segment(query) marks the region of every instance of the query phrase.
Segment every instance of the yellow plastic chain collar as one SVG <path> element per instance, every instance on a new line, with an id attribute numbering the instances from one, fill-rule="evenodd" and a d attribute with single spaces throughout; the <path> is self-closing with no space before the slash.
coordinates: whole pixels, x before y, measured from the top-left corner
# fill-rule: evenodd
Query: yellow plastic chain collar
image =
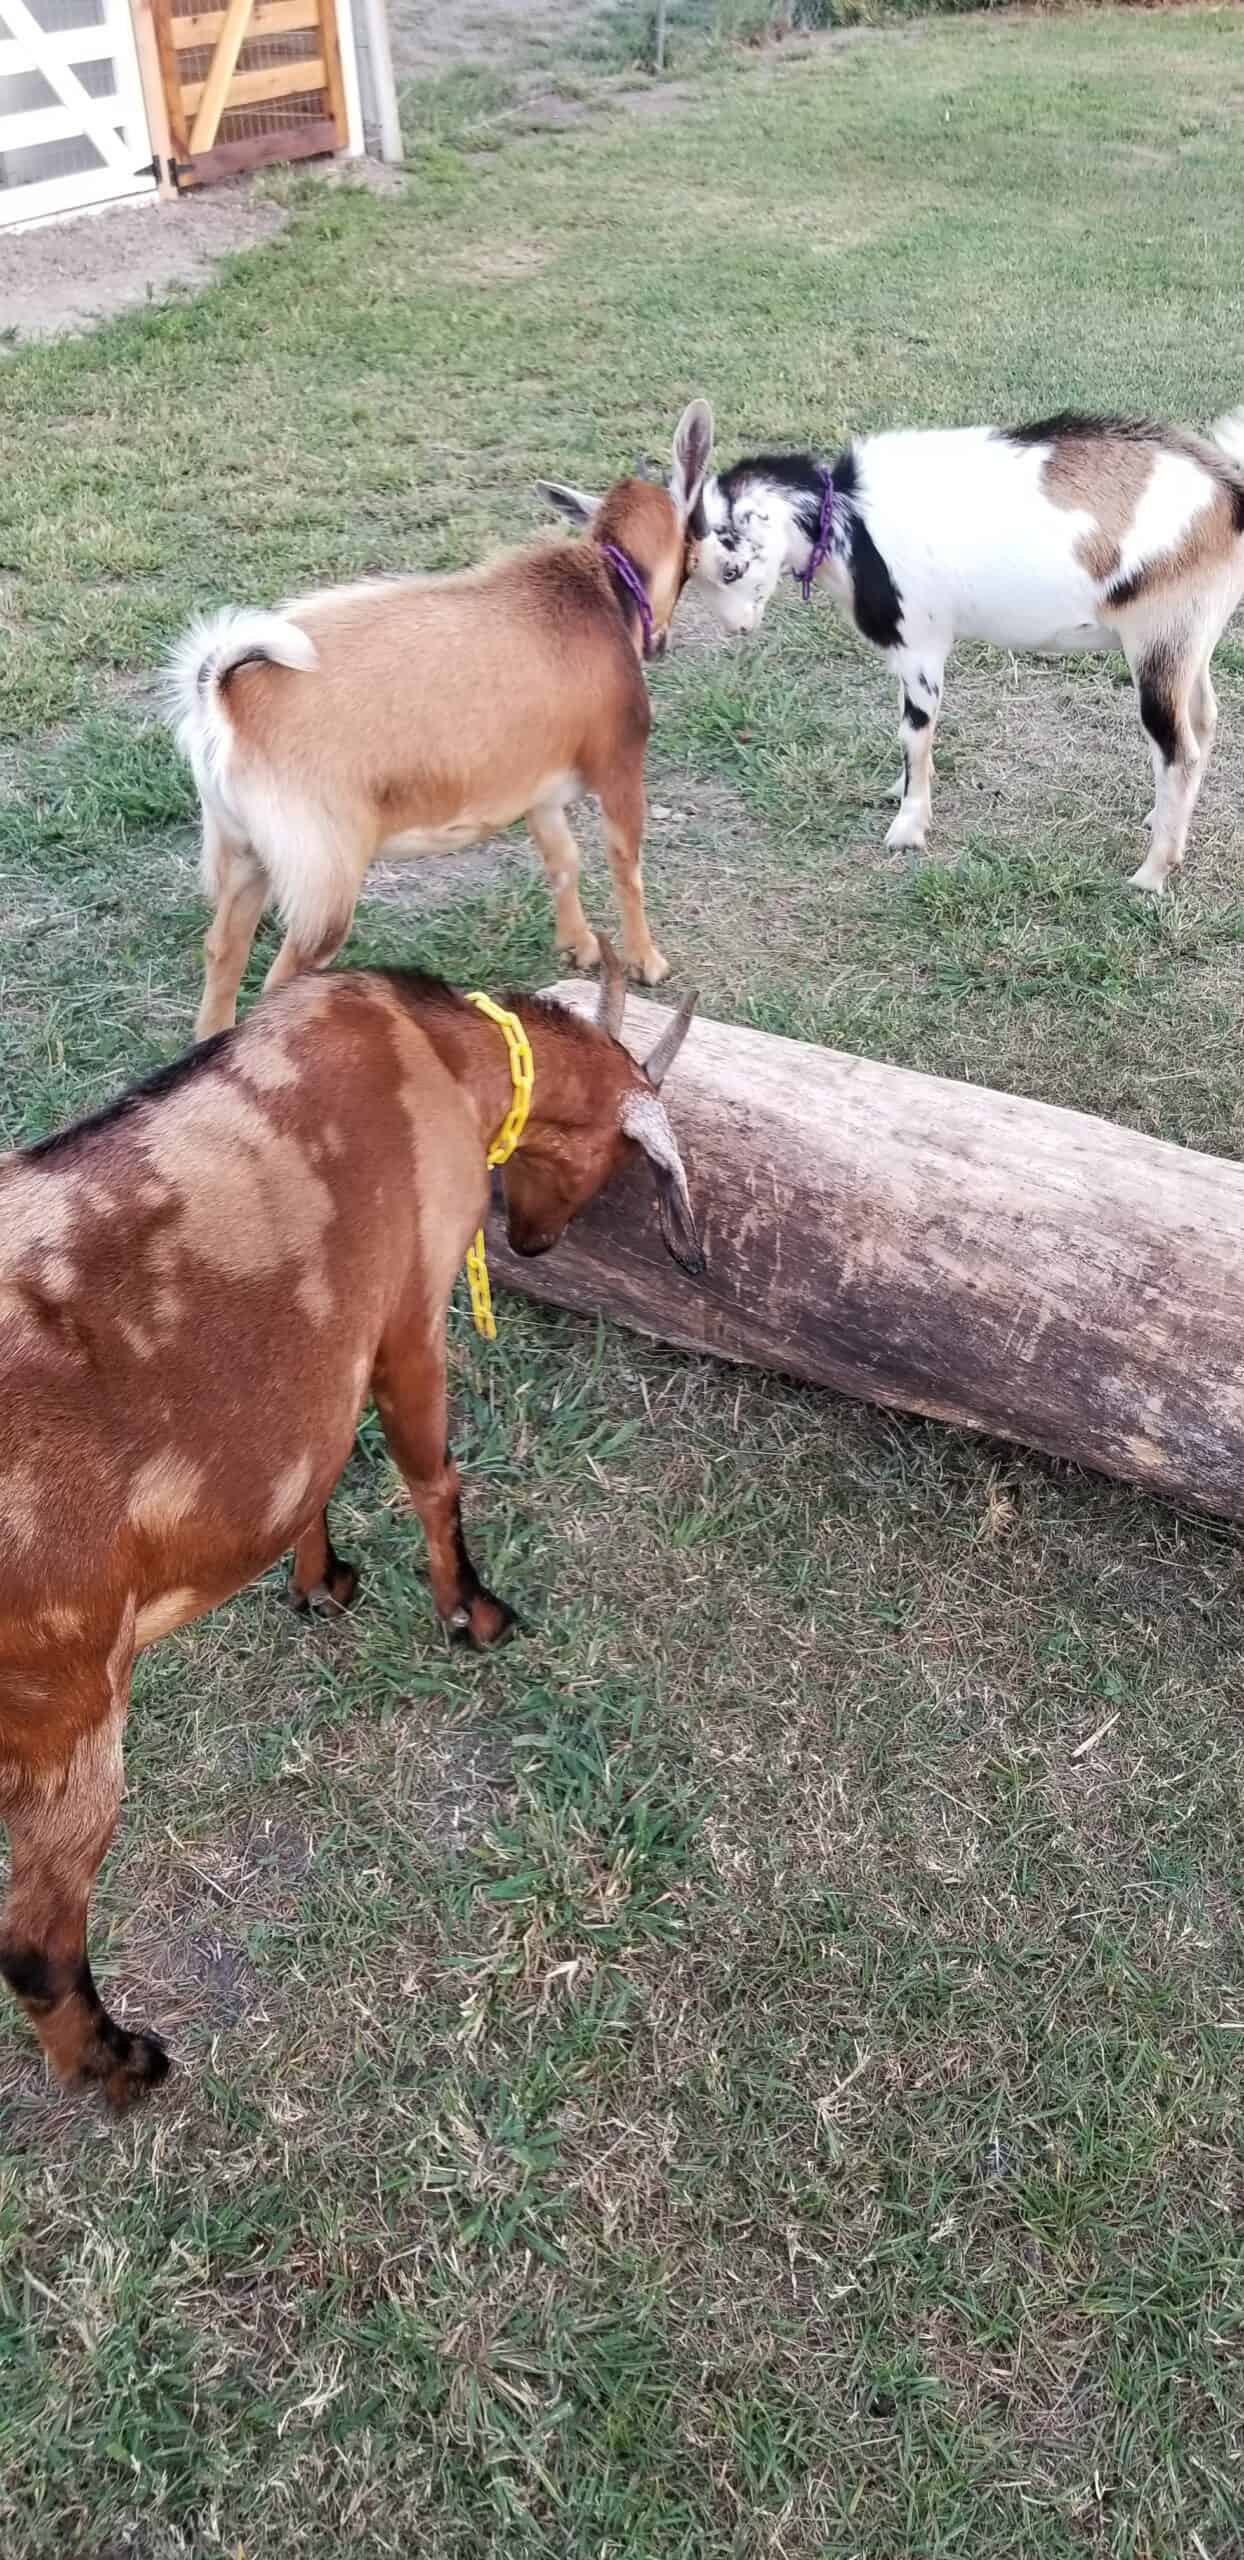
<path id="1" fill-rule="evenodd" d="M 514 1013 L 496 1005 L 485 993 L 473 992 L 466 999 L 498 1026 L 507 1043 L 513 1090 L 510 1106 L 486 1156 L 489 1169 L 506 1163 L 518 1145 L 528 1118 L 534 1084 L 534 1066 L 530 1045 L 522 1024 Z M 466 1266 L 473 1319 L 478 1333 L 487 1340 L 495 1340 L 497 1332 L 486 1261 L 484 1233 L 481 1227 L 467 1251 Z"/>

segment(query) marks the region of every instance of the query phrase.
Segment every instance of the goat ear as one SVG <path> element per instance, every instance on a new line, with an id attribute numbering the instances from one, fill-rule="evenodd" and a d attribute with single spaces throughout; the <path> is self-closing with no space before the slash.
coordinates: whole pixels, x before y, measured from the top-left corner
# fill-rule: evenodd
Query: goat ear
<path id="1" fill-rule="evenodd" d="M 597 1026 L 615 1041 L 620 1038 L 626 997 L 626 971 L 604 933 L 598 936 L 600 959 L 600 975 Z"/>
<path id="2" fill-rule="evenodd" d="M 701 398 L 689 404 L 678 423 L 673 446 L 673 469 L 670 486 L 671 494 L 684 519 L 692 514 L 699 499 L 712 455 L 714 432 L 713 416 L 707 401 Z"/>
<path id="3" fill-rule="evenodd" d="M 685 998 L 659 1037 L 644 1064 L 644 1073 L 654 1090 L 659 1089 L 684 1042 L 698 1001 L 698 992 L 692 991 Z"/>
<path id="4" fill-rule="evenodd" d="M 591 521 L 599 506 L 601 499 L 567 484 L 540 480 L 535 485 L 540 496 L 558 512 L 575 524 L 584 525 Z"/>
<path id="5" fill-rule="evenodd" d="M 625 1132 L 642 1147 L 652 1167 L 657 1194 L 658 1215 L 663 1239 L 671 1256 L 690 1276 L 701 1277 L 707 1266 L 690 1199 L 685 1172 L 664 1110 L 653 1092 L 634 1091 L 627 1095 L 622 1112 L 622 1126 Z"/>

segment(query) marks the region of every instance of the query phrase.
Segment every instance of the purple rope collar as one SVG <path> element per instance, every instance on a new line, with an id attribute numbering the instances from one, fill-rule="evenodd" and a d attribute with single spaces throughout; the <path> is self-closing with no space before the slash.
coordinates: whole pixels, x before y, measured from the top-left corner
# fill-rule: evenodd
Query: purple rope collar
<path id="1" fill-rule="evenodd" d="M 835 491 L 831 472 L 824 465 L 817 465 L 821 486 L 821 501 L 817 533 L 806 565 L 803 570 L 793 570 L 792 574 L 800 586 L 804 602 L 810 601 L 813 582 L 829 551 Z"/>
<path id="2" fill-rule="evenodd" d="M 643 656 L 646 661 L 652 658 L 654 646 L 653 618 L 651 603 L 641 575 L 635 565 L 620 547 L 611 543 L 601 544 L 602 555 L 617 578 L 633 599 L 639 612 L 643 636 Z"/>

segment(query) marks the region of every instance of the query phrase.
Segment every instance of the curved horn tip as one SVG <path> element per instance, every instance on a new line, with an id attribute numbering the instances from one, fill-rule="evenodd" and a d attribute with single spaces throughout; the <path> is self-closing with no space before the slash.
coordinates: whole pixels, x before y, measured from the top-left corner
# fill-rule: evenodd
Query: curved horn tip
<path id="1" fill-rule="evenodd" d="M 699 998 L 698 990 L 691 990 L 683 999 L 676 1012 L 660 1035 L 644 1064 L 645 1076 L 654 1089 L 658 1090 L 683 1045 Z"/>

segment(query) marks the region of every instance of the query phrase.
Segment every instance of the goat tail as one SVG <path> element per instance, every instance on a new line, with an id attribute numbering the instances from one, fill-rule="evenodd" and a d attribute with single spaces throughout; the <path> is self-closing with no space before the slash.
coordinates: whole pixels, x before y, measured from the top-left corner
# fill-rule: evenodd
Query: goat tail
<path id="1" fill-rule="evenodd" d="M 1217 420 L 1210 431 L 1213 442 L 1224 452 L 1236 469 L 1244 473 L 1244 405 Z"/>
<path id="2" fill-rule="evenodd" d="M 179 641 L 166 667 L 163 688 L 166 713 L 202 791 L 228 742 L 229 724 L 221 694 L 231 674 L 245 663 L 269 663 L 304 673 L 314 671 L 318 662 L 313 642 L 300 627 L 277 613 L 256 609 L 228 608 L 195 621 Z"/>

